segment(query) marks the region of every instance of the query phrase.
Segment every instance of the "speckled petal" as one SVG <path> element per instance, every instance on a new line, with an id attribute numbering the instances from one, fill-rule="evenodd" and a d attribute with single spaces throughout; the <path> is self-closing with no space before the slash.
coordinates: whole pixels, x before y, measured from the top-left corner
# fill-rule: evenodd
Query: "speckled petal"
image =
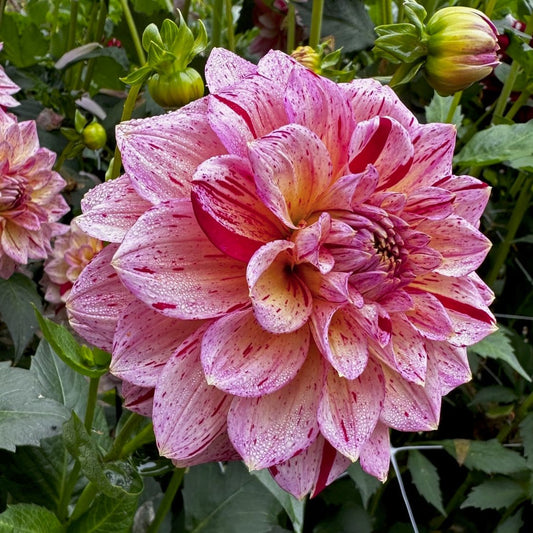
<path id="1" fill-rule="evenodd" d="M 436 363 L 438 370 L 441 393 L 443 396 L 447 394 L 455 388 L 471 380 L 472 376 L 468 360 L 466 347 L 454 346 L 444 342 L 427 341 L 426 346 L 429 359 L 433 359 Z"/>
<path id="2" fill-rule="evenodd" d="M 390 433 L 389 429 L 385 424 L 378 422 L 370 438 L 362 447 L 360 455 L 360 463 L 363 470 L 369 474 L 374 476 L 384 483 L 387 478 L 390 465 Z"/>
<path id="3" fill-rule="evenodd" d="M 407 290 L 412 306 L 405 314 L 411 325 L 417 329 L 425 338 L 435 340 L 445 340 L 449 338 L 453 331 L 451 322 L 444 307 L 435 296 L 429 293 L 415 290 L 411 291 Z"/>
<path id="4" fill-rule="evenodd" d="M 240 456 L 233 447 L 226 431 L 223 431 L 204 449 L 194 456 L 184 459 L 173 459 L 172 462 L 177 468 L 182 468 L 210 462 L 229 461 L 233 461 L 240 460 Z"/>
<path id="5" fill-rule="evenodd" d="M 122 384 L 121 393 L 124 399 L 124 407 L 129 410 L 146 417 L 152 417 L 154 387 L 144 387 L 133 384 L 127 381 L 123 381 Z"/>
<path id="6" fill-rule="evenodd" d="M 240 81 L 246 77 L 257 73 L 257 66 L 224 48 L 214 47 L 211 52 L 205 66 L 205 74 L 206 80 L 210 93 L 214 93 L 232 85 Z"/>

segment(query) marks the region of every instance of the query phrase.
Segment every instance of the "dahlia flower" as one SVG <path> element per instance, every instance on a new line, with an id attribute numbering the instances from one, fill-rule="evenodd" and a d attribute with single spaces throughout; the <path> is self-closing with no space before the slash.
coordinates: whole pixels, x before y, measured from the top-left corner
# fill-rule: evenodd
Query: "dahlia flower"
<path id="1" fill-rule="evenodd" d="M 47 149 L 40 147 L 34 120 L 17 123 L 16 118 L 0 109 L 0 277 L 7 278 L 12 274 L 17 264 L 24 265 L 31 259 L 45 259 L 50 251 L 50 238 L 65 231 L 69 228 L 57 222 L 69 209 L 67 204 L 59 193 L 65 184 L 64 180 L 51 169 L 55 159 L 55 154 Z"/>
<path id="2" fill-rule="evenodd" d="M 0 65 L 0 108 L 19 106 L 19 102 L 14 98 L 10 95 L 17 93 L 21 88 L 13 82 L 7 75 L 2 67 Z M 0 52 L 3 48 L 3 43 L 0 43 Z"/>
<path id="3" fill-rule="evenodd" d="M 140 404 L 144 412 L 153 393 L 152 416 L 159 451 L 180 467 L 215 460 L 242 459 L 250 469 L 268 468 L 278 483 L 297 497 L 316 493 L 342 473 L 352 461 L 360 460 L 363 470 L 384 481 L 390 461 L 389 427 L 402 431 L 425 431 L 437 428 L 442 396 L 471 378 L 465 348 L 495 330 L 495 321 L 488 308 L 493 295 L 475 273 L 491 245 L 477 228 L 490 188 L 473 177 L 452 175 L 455 128 L 448 124 L 420 124 L 390 89 L 369 78 L 340 85 L 314 74 L 281 52 L 270 52 L 255 66 L 223 49 L 215 49 L 207 62 L 206 75 L 211 94 L 173 113 L 120 124 L 116 130 L 126 174 L 91 190 L 84 199 L 78 224 L 94 237 L 111 241 L 81 273 L 67 301 L 72 326 L 89 341 L 112 352 L 111 371 L 127 382 L 132 405 Z"/>

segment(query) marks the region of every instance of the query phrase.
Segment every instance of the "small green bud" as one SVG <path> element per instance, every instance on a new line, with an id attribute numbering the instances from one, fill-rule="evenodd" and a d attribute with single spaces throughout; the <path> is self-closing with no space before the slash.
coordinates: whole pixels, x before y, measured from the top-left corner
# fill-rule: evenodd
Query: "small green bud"
<path id="1" fill-rule="evenodd" d="M 204 93 L 204 83 L 199 73 L 190 66 L 184 70 L 171 73 L 157 73 L 152 76 L 148 82 L 148 89 L 153 99 L 161 106 L 168 109 L 173 109 L 181 107 L 196 99 L 202 97 Z"/>
<path id="2" fill-rule="evenodd" d="M 96 122 L 92 122 L 84 128 L 81 133 L 83 144 L 88 148 L 92 150 L 97 150 L 103 148 L 105 145 L 107 140 L 107 136 L 106 132 L 104 128 L 100 123 Z"/>

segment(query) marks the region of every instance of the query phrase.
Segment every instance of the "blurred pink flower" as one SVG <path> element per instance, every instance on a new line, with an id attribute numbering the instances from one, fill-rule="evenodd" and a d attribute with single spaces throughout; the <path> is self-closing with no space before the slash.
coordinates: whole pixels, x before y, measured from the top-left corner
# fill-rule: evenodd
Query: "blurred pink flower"
<path id="1" fill-rule="evenodd" d="M 44 265 L 45 278 L 43 284 L 45 288 L 45 298 L 49 303 L 59 304 L 65 301 L 73 284 L 79 276 L 82 270 L 103 247 L 102 241 L 86 234 L 79 228 L 74 219 L 67 232 L 59 236 L 54 240 L 52 253 L 46 259 Z"/>
<path id="2" fill-rule="evenodd" d="M 471 378 L 465 349 L 496 329 L 488 306 L 494 296 L 475 273 L 491 245 L 477 228 L 490 188 L 473 177 L 452 175 L 455 128 L 447 124 L 420 124 L 389 88 L 369 79 L 338 85 L 309 71 L 281 52 L 270 52 L 256 66 L 222 49 L 215 49 L 208 60 L 206 74 L 211 94 L 171 114 L 120 124 L 116 132 L 126 174 L 91 190 L 84 199 L 79 225 L 94 237 L 111 241 L 82 272 L 67 301 L 72 326 L 89 341 L 113 352 L 111 371 L 134 387 L 144 407 L 153 390 L 152 414 L 159 451 L 180 466 L 241 457 L 250 469 L 268 468 L 281 486 L 298 497 L 319 491 L 359 458 L 364 470 L 384 481 L 390 461 L 389 428 L 405 431 L 425 431 L 437 428 L 442 396 Z"/>
<path id="3" fill-rule="evenodd" d="M 7 75 L 2 67 L 0 65 L 0 107 L 2 108 L 18 106 L 19 102 L 14 98 L 10 95 L 17 93 L 21 88 L 13 82 Z M 0 52 L 3 48 L 3 43 L 0 43 Z"/>
<path id="4" fill-rule="evenodd" d="M 40 146 L 34 121 L 17 122 L 16 118 L 0 109 L 0 277 L 7 278 L 12 274 L 17 264 L 24 265 L 31 259 L 45 259 L 51 250 L 50 243 L 51 238 L 66 231 L 68 227 L 56 222 L 70 209 L 60 193 L 65 184 L 64 180 L 55 172 L 51 170 L 55 159 L 55 154 L 49 150 Z"/>

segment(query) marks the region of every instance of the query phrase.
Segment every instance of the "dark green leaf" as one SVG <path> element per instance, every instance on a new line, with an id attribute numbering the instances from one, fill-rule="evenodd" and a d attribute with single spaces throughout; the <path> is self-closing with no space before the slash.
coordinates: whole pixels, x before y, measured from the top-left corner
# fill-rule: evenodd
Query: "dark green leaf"
<path id="1" fill-rule="evenodd" d="M 67 328 L 52 321 L 46 318 L 37 312 L 37 317 L 41 331 L 55 352 L 63 361 L 77 372 L 90 377 L 99 377 L 107 372 L 110 359 L 109 353 L 102 362 L 102 354 L 106 353 L 96 348 L 92 349 L 84 345 L 78 344 L 74 337 Z"/>
<path id="2" fill-rule="evenodd" d="M 68 533 L 130 533 L 137 505 L 137 496 L 122 493 L 113 497 L 109 497 L 103 494 L 98 495 L 93 504 L 86 513 L 70 524 L 68 528 Z"/>
<path id="3" fill-rule="evenodd" d="M 514 160 L 533 155 L 533 144 L 530 142 L 533 135 L 533 121 L 510 125 L 497 125 L 478 132 L 469 140 L 453 161 L 462 167 L 473 166 L 484 166 Z"/>
<path id="4" fill-rule="evenodd" d="M 0 514 L 0 533 L 65 533 L 65 528 L 59 521 L 55 514 L 43 507 L 37 505 L 22 503 L 23 504 L 10 505 L 4 513 Z"/>
<path id="5" fill-rule="evenodd" d="M 470 347 L 469 350 L 481 356 L 497 360 L 502 360 L 512 367 L 515 371 L 528 381 L 532 381 L 530 377 L 521 365 L 515 355 L 513 346 L 509 338 L 506 334 L 505 328 L 500 327 L 497 331 Z"/>
<path id="6" fill-rule="evenodd" d="M 469 405 L 478 405 L 484 403 L 513 403 L 517 398 L 517 394 L 511 389 L 503 386 L 496 385 L 492 386 L 488 386 L 480 389 Z"/>
<path id="7" fill-rule="evenodd" d="M 452 96 L 442 96 L 437 93 L 435 93 L 430 103 L 426 108 L 426 119 L 428 123 L 437 122 L 446 122 L 454 97 Z M 457 106 L 453 115 L 452 122 L 458 129 L 461 125 L 463 120 L 463 115 L 461 111 L 461 106 Z"/>
<path id="8" fill-rule="evenodd" d="M 146 65 L 130 73 L 125 77 L 121 78 L 121 80 L 124 84 L 131 85 L 140 84 L 145 82 L 150 76 L 153 72 L 153 70 L 150 66 Z"/>
<path id="9" fill-rule="evenodd" d="M 488 480 L 479 485 L 474 487 L 460 507 L 462 508 L 471 507 L 475 507 L 481 509 L 501 509 L 509 507 L 517 500 L 524 497 L 525 493 L 523 487 L 517 482 L 508 478 L 501 477 Z"/>
<path id="10" fill-rule="evenodd" d="M 27 277 L 18 273 L 14 273 L 8 280 L 0 279 L 0 315 L 7 326 L 13 341 L 15 349 L 15 360 L 17 361 L 32 338 L 38 327 L 37 321 L 35 317 L 33 305 L 40 310 L 42 309 L 41 299 L 37 292 L 35 284 Z"/>
<path id="11" fill-rule="evenodd" d="M 523 444 L 524 448 L 524 454 L 527 459 L 528 464 L 531 468 L 533 465 L 533 413 L 529 413 L 521 422 L 519 426 Z"/>
<path id="12" fill-rule="evenodd" d="M 353 503 L 349 503 L 344 505 L 334 514 L 326 516 L 313 531 L 313 533 L 337 533 L 341 532 L 350 533 L 372 533 L 374 530 L 371 519 L 365 510 L 361 507 Z"/>
<path id="13" fill-rule="evenodd" d="M 496 527 L 495 533 L 515 533 L 521 530 L 524 523 L 522 519 L 523 508 L 520 508 L 515 514 L 508 518 L 503 522 Z"/>
<path id="14" fill-rule="evenodd" d="M 442 514 L 446 514 L 444 509 L 441 491 L 439 483 L 440 479 L 436 468 L 423 454 L 416 450 L 410 450 L 408 460 L 408 468 L 411 474 L 413 482 L 419 493 L 422 496 Z"/>
<path id="15" fill-rule="evenodd" d="M 443 441 L 444 448 L 462 464 L 471 469 L 480 470 L 489 474 L 513 474 L 527 469 L 526 461 L 520 454 L 505 447 L 495 439 L 487 441 L 472 441 L 464 439 Z"/>
<path id="16" fill-rule="evenodd" d="M 41 30 L 26 17 L 18 13 L 5 12 L 0 32 L 0 41 L 3 41 L 4 45 L 3 51 L 10 62 L 20 68 L 25 68 L 36 64 L 48 51 L 48 43 Z"/>
<path id="17" fill-rule="evenodd" d="M 284 490 L 276 483 L 266 468 L 263 470 L 252 472 L 261 482 L 276 498 L 283 507 L 291 520 L 295 533 L 302 533 L 305 507 L 305 500 L 299 500 Z"/>
<path id="18" fill-rule="evenodd" d="M 252 531 L 256 533 L 267 533 L 278 524 L 277 517 L 282 509 L 281 504 L 261 482 L 249 473 L 241 463 L 235 462 L 222 467 L 215 462 L 194 467 L 185 475 L 183 494 L 186 532 L 191 533 L 233 533 L 237 531 Z"/>
<path id="19" fill-rule="evenodd" d="M 173 5 L 167 1 L 169 0 L 133 0 L 132 4 L 136 12 L 143 13 L 147 15 L 152 15 L 158 11 L 165 11 L 169 12 L 169 5 L 172 6 Z"/>
<path id="20" fill-rule="evenodd" d="M 42 395 L 37 382 L 35 378 L 29 370 L 13 368 L 3 362 L 0 366 L 0 447 L 14 452 L 16 446 L 25 445 L 39 445 L 40 439 L 58 434 L 62 425 L 69 416 L 69 410 L 59 403 Z"/>
<path id="21" fill-rule="evenodd" d="M 359 462 L 351 464 L 348 469 L 348 473 L 350 477 L 354 482 L 361 496 L 361 499 L 364 507 L 367 508 L 370 498 L 378 491 L 382 484 L 378 479 L 363 471 L 359 463 Z"/>

